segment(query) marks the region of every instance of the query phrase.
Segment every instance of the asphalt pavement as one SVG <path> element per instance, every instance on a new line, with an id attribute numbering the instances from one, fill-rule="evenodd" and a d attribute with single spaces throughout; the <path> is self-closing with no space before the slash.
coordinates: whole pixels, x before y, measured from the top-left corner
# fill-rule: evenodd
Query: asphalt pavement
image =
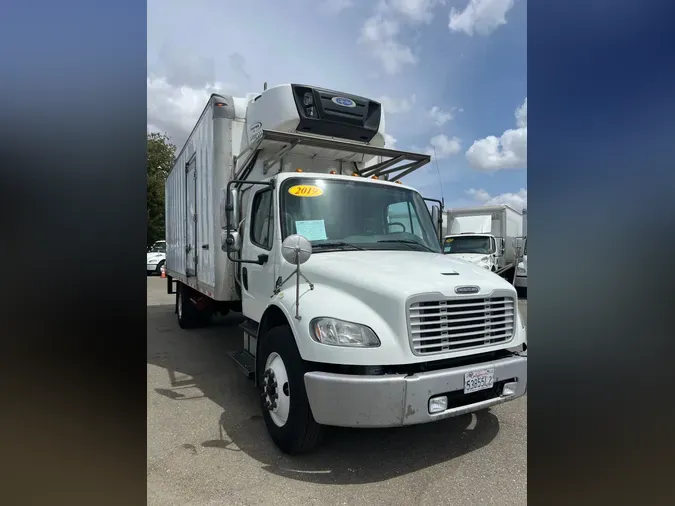
<path id="1" fill-rule="evenodd" d="M 178 327 L 174 311 L 174 296 L 166 294 L 166 280 L 149 276 L 147 319 L 147 439 L 148 505 L 388 505 L 463 505 L 490 504 L 502 506 L 526 504 L 527 470 L 527 396 L 480 413 L 425 425 L 392 429 L 331 429 L 321 447 L 309 455 L 290 457 L 281 453 L 269 439 L 259 409 L 257 395 L 252 383 L 237 368 L 227 353 L 242 347 L 241 316 L 234 314 L 218 319 L 208 328 L 187 331 Z M 527 301 L 520 301 L 521 314 L 527 318 Z"/>

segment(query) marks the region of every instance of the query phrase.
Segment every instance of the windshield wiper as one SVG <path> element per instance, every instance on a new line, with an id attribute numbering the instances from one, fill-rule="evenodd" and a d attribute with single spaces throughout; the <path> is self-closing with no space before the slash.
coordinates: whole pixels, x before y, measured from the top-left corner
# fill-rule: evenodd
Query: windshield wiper
<path id="1" fill-rule="evenodd" d="M 336 247 L 350 247 L 359 250 L 366 251 L 366 248 L 350 243 L 338 241 L 333 241 L 331 242 L 327 242 L 318 244 L 312 246 L 312 249 L 316 249 L 325 247 L 329 248 Z"/>
<path id="2" fill-rule="evenodd" d="M 381 243 L 402 243 L 408 245 L 414 245 L 419 246 L 430 252 L 435 252 L 434 250 L 423 244 L 413 240 L 399 239 L 391 239 L 387 240 L 380 240 L 376 242 Z"/>

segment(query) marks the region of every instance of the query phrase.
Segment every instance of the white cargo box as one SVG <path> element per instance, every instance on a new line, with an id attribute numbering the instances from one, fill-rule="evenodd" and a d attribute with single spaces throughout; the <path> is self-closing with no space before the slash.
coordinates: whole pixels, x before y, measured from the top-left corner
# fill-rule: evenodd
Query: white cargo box
<path id="1" fill-rule="evenodd" d="M 214 94 L 209 100 L 200 118 L 182 150 L 177 157 L 173 169 L 167 179 L 165 190 L 167 256 L 166 261 L 167 273 L 218 301 L 236 300 L 236 295 L 232 281 L 231 263 L 227 261 L 220 247 L 220 190 L 226 185 L 232 170 L 233 148 L 237 150 L 241 144 L 244 131 L 246 101 Z"/>

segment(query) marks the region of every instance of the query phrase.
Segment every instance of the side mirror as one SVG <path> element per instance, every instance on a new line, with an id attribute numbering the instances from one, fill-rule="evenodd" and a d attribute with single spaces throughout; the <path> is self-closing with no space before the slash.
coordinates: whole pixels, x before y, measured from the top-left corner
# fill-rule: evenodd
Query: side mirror
<path id="1" fill-rule="evenodd" d="M 223 230 L 221 233 L 221 249 L 226 252 L 236 252 L 240 251 L 241 247 L 241 237 L 238 231 L 229 231 Z"/>
<path id="2" fill-rule="evenodd" d="M 434 205 L 431 210 L 432 220 L 436 229 L 438 236 L 439 242 L 442 238 L 442 219 L 440 210 L 439 206 Z"/>
<path id="3" fill-rule="evenodd" d="M 232 188 L 228 193 L 227 189 L 221 189 L 220 210 L 220 225 L 222 230 L 237 229 L 239 222 L 239 206 L 238 191 L 236 188 Z"/>
<path id="4" fill-rule="evenodd" d="M 312 253 L 312 247 L 310 241 L 301 235 L 294 234 L 287 237 L 282 243 L 281 253 L 284 259 L 291 264 L 298 266 L 308 261 Z"/>

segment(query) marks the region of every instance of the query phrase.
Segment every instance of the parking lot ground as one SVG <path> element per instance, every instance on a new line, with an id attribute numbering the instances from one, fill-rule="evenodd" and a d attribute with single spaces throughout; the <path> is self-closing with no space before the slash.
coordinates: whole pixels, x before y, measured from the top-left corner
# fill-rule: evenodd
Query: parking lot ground
<path id="1" fill-rule="evenodd" d="M 463 505 L 490 504 L 502 506 L 526 504 L 527 471 L 527 396 L 484 412 L 425 425 L 392 429 L 330 429 L 324 444 L 312 454 L 295 457 L 283 455 L 269 439 L 259 409 L 257 395 L 252 383 L 237 368 L 227 352 L 241 348 L 241 316 L 233 314 L 217 320 L 208 328 L 188 331 L 178 328 L 174 311 L 174 296 L 166 294 L 166 280 L 149 276 L 147 319 L 147 440 L 148 504 L 153 505 L 404 505 Z M 526 318 L 526 303 L 521 303 L 521 310 Z"/>

